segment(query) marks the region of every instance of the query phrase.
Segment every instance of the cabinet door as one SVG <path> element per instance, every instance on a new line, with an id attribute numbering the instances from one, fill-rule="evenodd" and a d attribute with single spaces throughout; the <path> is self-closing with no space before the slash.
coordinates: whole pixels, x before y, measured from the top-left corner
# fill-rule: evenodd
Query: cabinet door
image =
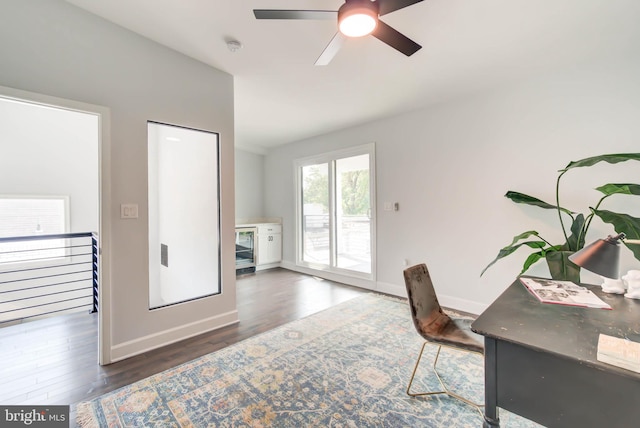
<path id="1" fill-rule="evenodd" d="M 281 256 L 282 234 L 269 234 L 267 235 L 259 235 L 258 240 L 258 264 L 262 265 L 264 264 L 277 263 L 281 261 Z"/>
<path id="2" fill-rule="evenodd" d="M 274 234 L 270 235 L 269 248 L 269 263 L 276 263 L 281 261 L 282 257 L 282 234 Z"/>

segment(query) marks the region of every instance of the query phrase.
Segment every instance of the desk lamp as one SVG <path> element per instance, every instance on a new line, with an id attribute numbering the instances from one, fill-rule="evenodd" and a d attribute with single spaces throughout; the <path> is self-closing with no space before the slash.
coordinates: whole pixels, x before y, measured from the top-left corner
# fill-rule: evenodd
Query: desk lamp
<path id="1" fill-rule="evenodd" d="M 609 235 L 606 239 L 599 239 L 589 244 L 569 257 L 570 261 L 575 264 L 601 276 L 615 279 L 619 278 L 619 256 L 620 252 L 619 241 L 625 238 L 625 233 L 614 236 Z"/>
<path id="2" fill-rule="evenodd" d="M 569 260 L 575 264 L 603 277 L 605 284 L 603 284 L 603 291 L 617 293 L 624 293 L 624 287 L 619 278 L 619 256 L 620 250 L 619 243 L 623 240 L 628 244 L 640 244 L 640 240 L 628 240 L 623 232 L 615 236 L 609 236 L 604 239 L 599 239 L 586 246 L 581 250 L 570 256 Z"/>

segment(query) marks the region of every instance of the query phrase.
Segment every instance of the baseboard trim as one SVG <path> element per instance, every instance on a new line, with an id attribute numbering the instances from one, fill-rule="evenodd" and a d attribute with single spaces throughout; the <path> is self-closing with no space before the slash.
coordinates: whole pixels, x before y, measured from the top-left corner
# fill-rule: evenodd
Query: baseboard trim
<path id="1" fill-rule="evenodd" d="M 283 261 L 281 267 L 286 269 L 311 275 L 353 286 L 391 295 L 407 299 L 406 288 L 403 283 L 402 285 L 377 281 L 373 281 L 350 277 L 330 272 L 319 271 L 304 267 L 298 266 L 291 262 Z M 476 315 L 482 313 L 488 306 L 488 305 L 465 299 L 453 296 L 445 295 L 438 295 L 439 302 L 444 307 Z"/>
<path id="2" fill-rule="evenodd" d="M 444 307 L 459 311 L 465 312 L 470 314 L 477 315 L 481 314 L 489 305 L 479 303 L 474 301 L 457 297 L 444 295 L 440 296 L 440 294 L 438 297 L 440 304 Z"/>
<path id="3" fill-rule="evenodd" d="M 483 312 L 487 307 L 487 305 L 453 296 L 438 294 L 438 300 L 442 306 L 450 309 L 465 312 L 471 314 L 477 315 Z M 383 293 L 392 295 L 403 298 L 407 298 L 406 286 L 390 283 L 378 282 L 374 290 Z"/>
<path id="4" fill-rule="evenodd" d="M 269 269 L 276 268 L 281 266 L 281 264 L 280 262 L 276 262 L 276 263 L 265 264 L 261 265 L 256 265 L 256 271 L 260 271 Z"/>
<path id="5" fill-rule="evenodd" d="M 403 298 L 407 298 L 406 289 L 403 284 L 402 286 L 396 284 L 381 282 L 377 282 L 375 291 Z"/>
<path id="6" fill-rule="evenodd" d="M 370 290 L 376 290 L 376 285 L 374 281 L 340 274 L 333 272 L 312 269 L 303 266 L 299 266 L 287 261 L 283 261 L 280 266 L 286 269 L 329 280 Z"/>
<path id="7" fill-rule="evenodd" d="M 134 340 L 115 345 L 111 347 L 111 354 L 110 363 L 119 361 L 189 338 L 230 325 L 235 324 L 239 322 L 237 309 L 229 312 L 163 331 L 145 336 Z"/>

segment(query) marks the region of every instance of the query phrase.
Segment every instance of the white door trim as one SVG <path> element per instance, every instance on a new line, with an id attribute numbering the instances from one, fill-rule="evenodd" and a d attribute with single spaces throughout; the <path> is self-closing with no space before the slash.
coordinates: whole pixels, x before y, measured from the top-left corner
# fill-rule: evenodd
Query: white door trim
<path id="1" fill-rule="evenodd" d="M 111 363 L 111 271 L 111 186 L 110 111 L 107 107 L 91 104 L 0 86 L 0 97 L 74 111 L 97 115 L 99 123 L 99 148 L 98 152 L 99 180 L 99 221 L 98 230 L 100 242 L 99 269 L 99 348 L 98 352 L 99 364 L 103 365 Z"/>

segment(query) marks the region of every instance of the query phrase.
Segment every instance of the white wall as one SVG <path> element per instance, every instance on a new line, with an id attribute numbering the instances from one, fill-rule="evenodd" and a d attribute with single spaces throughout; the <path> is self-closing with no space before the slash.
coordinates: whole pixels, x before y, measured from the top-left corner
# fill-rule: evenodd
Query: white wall
<path id="1" fill-rule="evenodd" d="M 111 341 L 110 358 L 116 360 L 178 339 L 237 321 L 235 285 L 234 254 L 233 80 L 232 76 L 190 59 L 81 10 L 61 0 L 3 0 L 0 18 L 0 85 L 106 107 L 110 109 L 110 166 L 111 234 L 111 321 L 107 340 Z M 148 308 L 147 148 L 147 119 L 219 132 L 221 140 L 221 202 L 222 294 L 150 312 Z M 123 220 L 118 217 L 121 203 L 138 203 L 140 208 L 138 220 Z"/>
<path id="2" fill-rule="evenodd" d="M 94 232 L 98 229 L 98 116 L 61 109 L 54 109 L 34 104 L 18 102 L 0 98 L 0 182 L 0 195 L 69 196 L 70 232 Z"/>
<path id="3" fill-rule="evenodd" d="M 264 155 L 236 148 L 235 151 L 235 179 L 236 199 L 235 206 L 237 219 L 243 219 L 264 217 Z"/>
<path id="4" fill-rule="evenodd" d="M 528 253 L 524 250 L 497 263 L 480 279 L 479 273 L 514 236 L 527 230 L 536 229 L 554 243 L 563 243 L 555 212 L 515 204 L 503 197 L 507 190 L 517 190 L 553 203 L 557 171 L 573 160 L 606 153 L 639 152 L 640 120 L 640 61 L 617 64 L 590 64 L 484 94 L 480 94 L 436 107 L 378 121 L 274 149 L 265 158 L 265 215 L 283 217 L 284 265 L 292 268 L 295 259 L 293 159 L 370 142 L 376 142 L 377 174 L 377 282 L 372 288 L 404 294 L 403 259 L 408 259 L 409 264 L 427 262 L 444 305 L 478 313 L 496 298 L 517 276 Z M 591 189 L 606 183 L 639 182 L 640 162 L 628 162 L 612 166 L 607 164 L 570 171 L 563 179 L 561 204 L 584 213 L 599 200 L 599 193 Z M 637 197 L 617 196 L 606 203 L 606 208 L 640 216 L 640 201 Z M 586 241 L 613 234 L 613 228 L 595 219 Z M 640 266 L 627 249 L 623 249 L 622 272 Z M 384 202 L 399 202 L 399 212 L 381 210 Z M 542 262 L 528 273 L 549 275 Z M 595 282 L 590 273 L 584 273 L 581 280 Z"/>

